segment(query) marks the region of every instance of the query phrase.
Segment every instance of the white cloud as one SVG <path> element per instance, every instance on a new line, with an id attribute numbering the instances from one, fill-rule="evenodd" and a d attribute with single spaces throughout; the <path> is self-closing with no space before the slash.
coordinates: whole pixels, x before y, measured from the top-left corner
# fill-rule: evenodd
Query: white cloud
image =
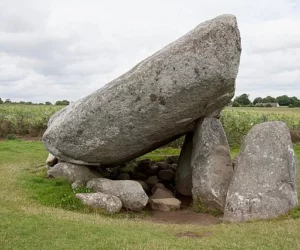
<path id="1" fill-rule="evenodd" d="M 249 93 L 252 99 L 258 96 L 287 94 L 300 97 L 300 77 L 299 72 L 300 50 L 300 34 L 297 30 L 300 24 L 300 5 L 298 1 L 278 0 L 245 1 L 235 0 L 222 1 L 218 0 L 167 0 L 161 1 L 157 0 L 147 1 L 129 0 L 125 1 L 117 0 L 106 1 L 92 0 L 83 1 L 75 0 L 56 0 L 50 1 L 26 0 L 0 1 L 0 97 L 18 101 L 22 100 L 38 102 L 53 101 L 60 99 L 75 100 L 88 94 L 127 71 L 137 63 L 190 30 L 203 21 L 224 13 L 231 13 L 237 16 L 242 38 L 242 55 L 239 74 L 237 81 L 237 94 Z"/>

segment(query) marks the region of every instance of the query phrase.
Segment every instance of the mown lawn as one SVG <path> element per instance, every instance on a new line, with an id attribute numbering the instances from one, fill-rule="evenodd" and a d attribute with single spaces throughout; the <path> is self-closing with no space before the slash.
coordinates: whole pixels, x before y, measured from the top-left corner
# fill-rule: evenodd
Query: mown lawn
<path id="1" fill-rule="evenodd" d="M 43 167 L 47 153 L 40 142 L 15 141 L 0 141 L 0 249 L 129 249 L 300 249 L 300 219 L 292 219 L 290 215 L 280 219 L 267 221 L 261 221 L 238 224 L 221 224 L 210 226 L 154 224 L 144 219 L 115 216 L 110 217 L 100 214 L 83 212 L 79 205 L 75 204 L 72 209 L 47 204 L 47 201 L 41 202 L 41 197 L 53 192 L 50 182 L 42 179 Z M 71 196 L 73 192 L 68 190 L 64 183 L 54 182 L 57 189 Z M 199 236 L 198 238 L 177 238 L 177 234 L 191 232 Z M 41 184 L 45 186 L 46 192 L 39 195 Z M 164 151 L 157 151 L 151 154 L 155 156 L 165 153 Z M 300 161 L 300 146 L 296 148 L 298 158 Z M 168 149 L 167 154 L 177 153 Z M 48 198 L 52 201 L 56 198 Z M 28 182 L 34 180 L 32 184 Z"/>

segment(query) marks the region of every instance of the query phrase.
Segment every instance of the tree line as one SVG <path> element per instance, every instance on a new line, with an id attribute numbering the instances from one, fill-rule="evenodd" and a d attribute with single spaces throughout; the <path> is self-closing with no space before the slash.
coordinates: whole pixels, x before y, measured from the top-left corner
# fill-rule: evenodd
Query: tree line
<path id="1" fill-rule="evenodd" d="M 35 105 L 53 105 L 52 103 L 48 101 L 44 103 L 37 103 L 21 101 L 19 102 L 14 102 L 10 100 L 12 99 L 6 99 L 3 101 L 0 97 L 0 104 L 18 104 Z M 71 103 L 67 100 L 59 100 L 54 103 L 54 105 L 63 105 L 65 106 L 70 104 Z"/>
<path id="2" fill-rule="evenodd" d="M 276 97 L 269 96 L 262 98 L 263 97 L 258 97 L 253 100 L 253 103 L 249 98 L 249 94 L 245 93 L 241 95 L 234 98 L 232 105 L 234 107 L 241 107 L 239 106 L 248 107 L 258 106 L 263 107 L 272 107 L 272 103 L 278 103 L 280 107 L 281 106 L 286 106 L 291 108 L 296 107 L 300 107 L 300 100 L 296 97 L 290 97 L 286 95 L 284 95 Z"/>

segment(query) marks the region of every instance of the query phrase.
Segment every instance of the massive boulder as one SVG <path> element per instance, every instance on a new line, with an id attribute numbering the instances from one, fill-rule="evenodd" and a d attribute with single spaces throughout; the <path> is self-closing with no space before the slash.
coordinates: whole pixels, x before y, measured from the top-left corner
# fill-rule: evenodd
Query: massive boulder
<path id="1" fill-rule="evenodd" d="M 297 192 L 297 159 L 294 152 L 288 127 L 282 122 L 267 122 L 255 126 L 250 131 L 246 137 L 240 153 L 236 160 L 236 165 L 234 175 L 228 191 L 224 216 L 224 221 L 238 222 L 256 219 L 266 219 L 276 217 L 287 212 L 298 205 Z"/>
<path id="2" fill-rule="evenodd" d="M 193 30 L 140 63 L 129 71 L 88 96 L 70 105 L 52 116 L 48 124 L 48 128 L 43 137 L 43 141 L 49 152 L 62 160 L 79 164 L 106 165 L 121 164 L 146 153 L 192 130 L 194 123 L 198 118 L 208 116 L 220 110 L 229 103 L 234 94 L 235 88 L 235 81 L 238 71 L 241 49 L 240 35 L 237 25 L 236 18 L 232 15 L 223 15 L 201 24 Z"/>
<path id="3" fill-rule="evenodd" d="M 192 171 L 192 177 L 193 187 L 192 192 L 193 196 L 193 200 L 201 203 L 201 206 L 211 209 L 216 209 L 222 211 L 224 211 L 226 197 L 229 185 L 233 174 L 233 170 L 229 147 L 226 135 L 221 122 L 215 118 L 205 118 L 198 121 L 195 126 L 193 141 L 192 160 L 191 159 Z"/>
<path id="4" fill-rule="evenodd" d="M 135 211 L 139 211 L 143 209 L 147 205 L 148 201 L 148 197 L 140 183 L 136 181 L 128 180 L 115 180 L 115 181 L 103 178 L 98 178 L 92 180 L 87 183 L 87 187 L 90 188 L 95 192 L 101 192 L 107 194 L 113 195 L 117 197 L 122 201 L 123 207 Z"/>

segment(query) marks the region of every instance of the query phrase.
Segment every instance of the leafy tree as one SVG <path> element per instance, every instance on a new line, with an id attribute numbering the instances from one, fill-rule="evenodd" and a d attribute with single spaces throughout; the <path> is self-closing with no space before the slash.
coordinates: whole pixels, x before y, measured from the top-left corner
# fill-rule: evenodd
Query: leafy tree
<path id="1" fill-rule="evenodd" d="M 258 97 L 254 99 L 253 103 L 254 105 L 258 103 L 262 103 L 263 98 L 259 97 Z"/>
<path id="2" fill-rule="evenodd" d="M 294 102 L 293 106 L 296 107 L 300 107 L 300 101 L 295 101 L 297 102 Z"/>
<path id="3" fill-rule="evenodd" d="M 236 102 L 233 102 L 232 105 L 232 107 L 240 107 L 240 104 Z"/>
<path id="4" fill-rule="evenodd" d="M 300 101 L 297 97 L 293 96 L 295 97 L 291 97 L 289 98 L 290 100 L 290 104 L 294 104 L 295 102 Z"/>
<path id="5" fill-rule="evenodd" d="M 235 102 L 243 106 L 246 106 L 251 104 L 251 101 L 249 99 L 249 95 L 247 94 L 243 94 L 239 96 L 238 96 L 234 99 L 234 103 Z"/>
<path id="6" fill-rule="evenodd" d="M 10 99 L 6 99 L 5 102 L 6 103 L 12 103 Z"/>
<path id="7" fill-rule="evenodd" d="M 272 103 L 276 102 L 276 99 L 274 97 L 268 96 L 262 99 L 262 103 Z"/>
<path id="8" fill-rule="evenodd" d="M 64 101 L 58 101 L 54 104 L 57 105 L 65 105 L 63 106 L 69 105 L 70 102 L 66 100 L 62 100 Z"/>
<path id="9" fill-rule="evenodd" d="M 52 105 L 52 103 L 48 101 L 44 103 L 46 104 L 44 105 Z"/>
<path id="10" fill-rule="evenodd" d="M 3 102 L 1 98 L 0 99 L 0 104 L 3 104 Z"/>
<path id="11" fill-rule="evenodd" d="M 282 95 L 284 96 L 280 96 L 276 98 L 276 103 L 277 101 L 279 105 L 282 106 L 290 106 L 288 105 L 292 104 L 290 98 L 286 95 Z"/>

